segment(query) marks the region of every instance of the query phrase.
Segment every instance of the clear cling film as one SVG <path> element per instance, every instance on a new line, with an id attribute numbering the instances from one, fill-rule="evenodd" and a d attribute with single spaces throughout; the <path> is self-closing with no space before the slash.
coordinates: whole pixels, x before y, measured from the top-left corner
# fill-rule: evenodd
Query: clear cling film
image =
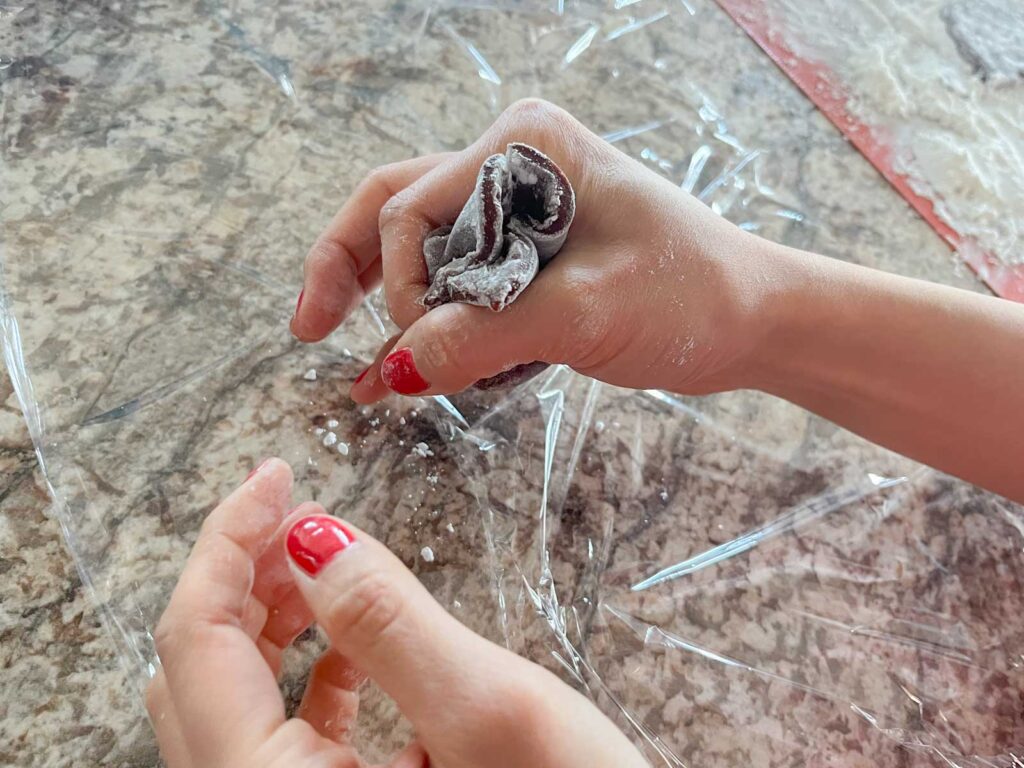
<path id="1" fill-rule="evenodd" d="M 516 389 L 354 406 L 346 390 L 393 329 L 376 293 L 325 343 L 302 346 L 287 332 L 305 251 L 352 188 L 378 164 L 468 145 L 515 99 L 537 95 L 563 105 L 596 133 L 746 230 L 795 246 L 831 247 L 825 229 L 857 240 L 862 230 L 840 221 L 844 182 L 817 170 L 809 134 L 780 143 L 775 128 L 796 123 L 777 96 L 791 87 L 712 1 L 690 0 L 321 3 L 236 0 L 139 7 L 48 2 L 0 7 L 0 191 L 3 221 L 0 303 L 4 359 L 72 556 L 131 678 L 143 689 L 159 663 L 150 637 L 204 516 L 266 455 L 282 456 L 296 472 L 296 497 L 314 499 L 381 539 L 407 563 L 442 604 L 470 628 L 551 669 L 591 697 L 635 740 L 655 766 L 1015 766 L 1024 750 L 1024 509 L 864 441 L 785 402 L 751 391 L 697 398 L 609 387 L 555 365 Z M 408 730 L 391 703 L 370 686 L 355 737 L 372 761 L 404 743 Z M 322 640 L 309 631 L 286 658 L 282 684 L 292 705 Z"/>

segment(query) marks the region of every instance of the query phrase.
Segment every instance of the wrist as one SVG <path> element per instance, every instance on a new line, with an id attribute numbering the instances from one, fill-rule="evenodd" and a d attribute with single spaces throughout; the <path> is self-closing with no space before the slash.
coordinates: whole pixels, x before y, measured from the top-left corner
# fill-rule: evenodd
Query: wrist
<path id="1" fill-rule="evenodd" d="M 799 364 L 795 354 L 807 343 L 807 334 L 823 322 L 820 306 L 823 285 L 827 279 L 818 260 L 828 262 L 832 260 L 806 253 L 744 233 L 730 257 L 741 266 L 729 293 L 734 296 L 730 335 L 735 338 L 730 362 L 723 366 L 720 381 L 714 383 L 712 390 L 757 390 L 776 393 L 779 384 L 797 375 L 795 367 Z"/>

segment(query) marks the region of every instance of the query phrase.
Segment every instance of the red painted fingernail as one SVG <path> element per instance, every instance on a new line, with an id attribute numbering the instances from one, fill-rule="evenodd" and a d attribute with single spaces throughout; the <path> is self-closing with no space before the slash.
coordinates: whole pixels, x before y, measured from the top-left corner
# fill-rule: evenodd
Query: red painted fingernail
<path id="1" fill-rule="evenodd" d="M 254 468 L 250 472 L 246 477 L 246 481 L 250 480 L 254 476 L 268 463 L 269 459 L 264 459 Z"/>
<path id="2" fill-rule="evenodd" d="M 412 350 L 408 348 L 404 348 L 392 352 L 385 358 L 381 366 L 381 374 L 385 383 L 391 390 L 404 395 L 410 395 L 425 391 L 430 385 L 419 373 L 414 362 Z"/>
<path id="3" fill-rule="evenodd" d="M 363 380 L 370 371 L 370 367 L 365 368 L 355 379 L 353 383 L 358 384 Z"/>
<path id="4" fill-rule="evenodd" d="M 286 545 L 289 555 L 301 569 L 311 576 L 316 576 L 328 562 L 354 542 L 354 535 L 337 520 L 325 515 L 305 517 L 295 523 L 287 534 Z"/>
<path id="5" fill-rule="evenodd" d="M 302 303 L 304 295 L 304 289 L 301 289 L 298 297 L 297 302 L 293 316 L 293 318 L 297 315 L 300 310 Z"/>

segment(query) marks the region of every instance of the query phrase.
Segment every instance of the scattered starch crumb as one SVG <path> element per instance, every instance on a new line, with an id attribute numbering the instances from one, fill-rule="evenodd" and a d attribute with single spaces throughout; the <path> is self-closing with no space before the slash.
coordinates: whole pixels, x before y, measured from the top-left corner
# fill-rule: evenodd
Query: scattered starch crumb
<path id="1" fill-rule="evenodd" d="M 328 432 L 323 438 L 322 442 L 325 447 L 330 447 L 336 444 L 338 440 L 337 435 L 333 432 Z"/>
<path id="2" fill-rule="evenodd" d="M 421 551 L 420 554 L 423 560 L 428 563 L 434 562 L 435 558 L 434 552 L 430 546 L 424 546 Z"/>
<path id="3" fill-rule="evenodd" d="M 453 602 L 453 608 L 457 609 L 461 608 L 461 603 L 458 599 Z"/>
<path id="4" fill-rule="evenodd" d="M 314 429 L 314 431 L 315 435 L 320 436 L 321 436 L 327 431 L 323 428 L 318 427 Z"/>
<path id="5" fill-rule="evenodd" d="M 412 449 L 411 453 L 418 455 L 423 458 L 426 458 L 434 455 L 427 443 L 423 442 L 418 442 Z"/>
<path id="6" fill-rule="evenodd" d="M 349 455 L 350 448 L 348 444 L 344 442 L 339 442 L 337 445 L 337 450 L 340 454 L 345 456 Z"/>
<path id="7" fill-rule="evenodd" d="M 376 417 L 369 421 L 370 426 L 376 428 L 380 423 L 380 419 Z"/>
<path id="8" fill-rule="evenodd" d="M 426 481 L 435 487 L 439 480 L 439 476 L 437 473 L 433 473 L 426 476 Z"/>
<path id="9" fill-rule="evenodd" d="M 400 417 L 399 421 L 400 425 L 405 425 L 406 423 L 406 419 L 403 415 L 403 417 Z"/>
<path id="10" fill-rule="evenodd" d="M 603 432 L 605 428 L 605 423 L 599 419 L 595 424 L 595 432 L 599 433 Z"/>
<path id="11" fill-rule="evenodd" d="M 450 522 L 446 525 L 446 530 L 451 533 L 454 533 L 455 531 L 454 525 Z"/>
<path id="12" fill-rule="evenodd" d="M 307 381 L 316 381 L 317 377 L 317 372 L 315 368 L 310 368 L 304 373 L 303 378 Z"/>
<path id="13" fill-rule="evenodd" d="M 660 492 L 659 496 L 663 501 L 667 501 L 669 497 L 668 491 L 664 489 Z"/>
<path id="14" fill-rule="evenodd" d="M 328 428 L 334 429 L 335 428 L 339 426 L 339 421 L 335 419 L 331 419 L 326 422 Z"/>

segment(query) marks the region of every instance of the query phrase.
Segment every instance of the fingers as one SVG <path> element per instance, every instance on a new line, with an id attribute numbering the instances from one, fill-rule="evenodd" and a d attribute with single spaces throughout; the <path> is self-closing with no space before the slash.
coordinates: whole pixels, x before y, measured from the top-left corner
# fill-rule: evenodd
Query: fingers
<path id="1" fill-rule="evenodd" d="M 167 687 L 166 676 L 160 668 L 146 689 L 145 701 L 150 720 L 157 738 L 161 756 L 167 768 L 192 768 L 193 764 Z"/>
<path id="2" fill-rule="evenodd" d="M 220 504 L 206 520 L 165 613 L 154 634 L 166 679 L 169 696 L 191 755 L 197 765 L 221 765 L 223 756 L 256 748 L 284 719 L 284 710 L 276 682 L 245 627 L 260 618 L 250 606 L 255 562 L 270 541 L 289 507 L 292 479 L 290 467 L 279 459 L 267 461 L 245 483 Z"/>
<path id="3" fill-rule="evenodd" d="M 381 346 L 374 360 L 354 381 L 349 394 L 356 403 L 367 404 L 379 401 L 389 394 L 390 390 L 380 375 L 381 365 L 401 336 L 401 334 L 396 334 L 390 338 Z"/>
<path id="4" fill-rule="evenodd" d="M 445 612 L 403 564 L 362 530 L 322 513 L 296 520 L 285 539 L 292 572 L 319 625 L 325 630 L 334 649 L 375 681 L 409 719 L 433 765 L 547 765 L 640 766 L 646 764 L 624 736 L 591 703 L 549 673 L 474 634 Z M 414 746 L 391 765 L 395 768 L 419 768 L 420 755 Z"/>
<path id="5" fill-rule="evenodd" d="M 358 187 L 314 244 L 305 260 L 303 288 L 291 324 L 292 333 L 302 341 L 318 341 L 334 330 L 375 286 L 381 275 L 379 261 L 381 249 L 378 220 L 382 208 L 387 201 L 425 173 L 445 160 L 447 154 L 435 154 L 381 167 L 370 174 Z"/>
<path id="6" fill-rule="evenodd" d="M 494 648 L 460 624 L 439 606 L 414 576 L 387 549 L 360 530 L 320 513 L 298 521 L 288 534 L 287 547 L 296 580 L 319 625 L 325 630 L 334 648 L 390 695 L 419 732 L 436 726 L 444 716 L 440 704 L 487 683 L 473 677 L 471 660 L 486 659 Z"/>
<path id="7" fill-rule="evenodd" d="M 359 694 L 358 690 L 366 678 L 347 659 L 335 650 L 331 649 L 322 654 L 313 667 L 297 715 L 308 722 L 323 736 L 339 742 L 344 741 L 358 714 Z"/>
<path id="8" fill-rule="evenodd" d="M 362 382 L 353 387 L 351 396 L 359 402 L 375 402 L 392 391 L 405 395 L 453 394 L 470 386 L 475 382 L 502 373 L 518 365 L 540 361 L 582 367 L 593 361 L 594 353 L 604 343 L 612 308 L 601 303 L 611 301 L 603 287 L 600 266 L 585 266 L 568 261 L 552 263 L 516 301 L 502 312 L 463 304 L 450 304 L 438 307 L 414 322 L 400 337 L 389 342 L 394 351 L 379 356 Z"/>
<path id="9" fill-rule="evenodd" d="M 505 152 L 508 143 L 522 141 L 533 145 L 550 156 L 561 166 L 574 184 L 580 178 L 585 156 L 592 154 L 598 140 L 564 110 L 537 99 L 527 99 L 512 105 L 479 140 L 465 150 L 450 157 L 396 195 L 381 209 L 380 230 L 384 285 L 389 313 L 399 327 L 406 328 L 425 313 L 420 301 L 427 287 L 427 273 L 422 251 L 424 241 L 428 233 L 440 225 L 453 222 L 473 190 L 481 166 L 489 155 Z"/>
<path id="10" fill-rule="evenodd" d="M 388 768 L 430 768 L 429 756 L 421 744 L 415 741 L 411 743 L 391 761 Z"/>

